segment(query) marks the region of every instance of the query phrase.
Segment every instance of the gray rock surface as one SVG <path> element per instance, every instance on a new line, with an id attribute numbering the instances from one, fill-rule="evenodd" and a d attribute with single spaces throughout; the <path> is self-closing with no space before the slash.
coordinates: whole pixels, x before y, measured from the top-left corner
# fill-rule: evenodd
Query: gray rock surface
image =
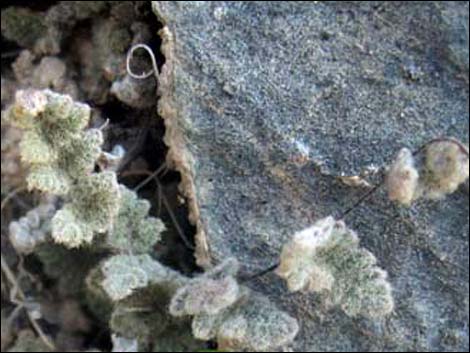
<path id="1" fill-rule="evenodd" d="M 159 109 L 167 127 L 166 142 L 170 148 L 168 158 L 182 174 L 182 188 L 190 205 L 192 221 L 197 225 L 197 257 L 200 264 L 209 265 L 232 255 L 239 260 L 246 275 L 276 262 L 282 246 L 293 233 L 328 215 L 339 215 L 368 190 L 347 186 L 338 180 L 339 176 L 364 174 L 371 183 L 378 182 L 381 174 L 369 172 L 387 164 L 402 146 L 415 149 L 434 136 L 454 136 L 468 143 L 469 123 L 469 33 L 469 2 L 159 2 L 153 3 L 155 13 L 164 24 L 162 51 L 166 58 L 159 86 Z M 339 310 L 326 309 L 315 295 L 289 294 L 284 283 L 272 273 L 249 283 L 299 320 L 302 330 L 291 348 L 296 351 L 469 350 L 469 201 L 468 184 L 443 201 L 420 201 L 409 209 L 400 208 L 388 201 L 383 191 L 377 193 L 344 219 L 361 236 L 361 244 L 377 256 L 380 266 L 388 271 L 393 288 L 396 305 L 394 314 L 380 322 L 349 318 Z"/>

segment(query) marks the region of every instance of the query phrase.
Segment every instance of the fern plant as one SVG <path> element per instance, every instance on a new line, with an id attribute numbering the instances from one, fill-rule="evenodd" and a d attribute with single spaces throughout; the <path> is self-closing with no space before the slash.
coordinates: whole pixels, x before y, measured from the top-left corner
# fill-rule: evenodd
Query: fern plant
<path id="1" fill-rule="evenodd" d="M 139 253 L 148 252 L 159 239 L 165 227 L 161 221 L 147 215 L 151 205 L 146 201 L 138 199 L 135 193 L 118 183 L 116 173 L 111 170 L 95 171 L 97 163 L 109 160 L 112 154 L 102 151 L 103 135 L 101 129 L 86 129 L 90 121 L 91 110 L 88 105 L 74 101 L 70 96 L 56 93 L 50 90 L 21 90 L 16 93 L 14 104 L 6 111 L 5 116 L 13 125 L 25 131 L 20 144 L 21 159 L 30 169 L 27 181 L 29 190 L 38 190 L 46 194 L 61 196 L 65 205 L 52 217 L 51 228 L 52 237 L 55 242 L 70 248 L 75 248 L 91 243 L 97 235 L 106 234 L 105 246 L 118 251 L 130 250 Z"/>

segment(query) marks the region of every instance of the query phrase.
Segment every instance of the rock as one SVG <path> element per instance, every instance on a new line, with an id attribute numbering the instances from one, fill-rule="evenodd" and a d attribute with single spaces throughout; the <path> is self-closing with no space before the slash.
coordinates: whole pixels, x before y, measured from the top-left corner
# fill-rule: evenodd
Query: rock
<path id="1" fill-rule="evenodd" d="M 169 162 L 182 173 L 182 188 L 190 208 L 192 221 L 197 227 L 197 261 L 206 268 L 228 257 L 236 257 L 243 266 L 242 273 L 251 274 L 277 262 L 282 245 L 296 232 L 329 215 L 339 215 L 366 191 L 337 182 L 340 175 L 361 175 L 364 170 L 387 165 L 402 146 L 414 150 L 435 136 L 453 136 L 466 142 L 469 134 L 468 77 L 468 2 L 433 2 L 419 3 L 385 2 L 163 2 L 153 2 L 154 12 L 165 27 L 161 32 L 165 62 L 159 82 L 159 113 L 165 120 Z M 396 305 L 394 313 L 383 322 L 349 318 L 340 311 L 324 308 L 315 295 L 288 294 L 286 286 L 271 273 L 248 284 L 267 296 L 301 323 L 302 330 L 293 347 L 294 351 L 468 350 L 469 298 L 469 206 L 468 191 L 462 189 L 442 201 L 425 200 L 405 209 L 393 205 L 382 190 L 347 216 L 347 223 L 361 235 L 361 244 L 377 256 L 379 266 L 389 273 Z M 410 62 L 420 70 L 419 81 L 403 74 L 403 70 Z M 467 39 L 456 47 L 455 34 L 464 35 L 466 25 Z M 467 83 L 461 77 L 467 68 Z M 378 183 L 378 174 L 368 182 Z"/>
<path id="2" fill-rule="evenodd" d="M 447 48 L 446 53 L 450 61 L 452 62 L 465 73 L 468 81 L 469 67 L 469 14 L 469 1 L 461 3 L 451 3 L 441 7 L 439 3 L 439 5 L 443 22 L 442 28 L 444 37 L 447 42 Z"/>

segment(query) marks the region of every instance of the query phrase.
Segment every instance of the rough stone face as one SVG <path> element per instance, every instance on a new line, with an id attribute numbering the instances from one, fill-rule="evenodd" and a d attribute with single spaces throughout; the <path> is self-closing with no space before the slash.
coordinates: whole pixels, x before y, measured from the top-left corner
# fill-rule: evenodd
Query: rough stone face
<path id="1" fill-rule="evenodd" d="M 368 190 L 339 182 L 339 176 L 364 176 L 370 183 L 377 183 L 382 174 L 370 172 L 389 163 L 403 146 L 414 150 L 435 136 L 453 136 L 467 143 L 469 130 L 468 79 L 468 2 L 153 2 L 155 13 L 165 26 L 161 33 L 165 58 L 159 85 L 159 110 L 167 126 L 166 142 L 170 148 L 168 159 L 182 174 L 182 187 L 190 207 L 192 220 L 197 227 L 197 260 L 207 267 L 229 257 L 236 257 L 242 265 L 242 273 L 251 274 L 276 262 L 283 244 L 296 232 L 329 215 L 338 216 Z M 263 293 L 300 322 L 302 329 L 292 348 L 296 351 L 468 350 L 469 300 L 469 203 L 468 184 L 441 201 L 422 200 L 407 209 L 395 206 L 382 190 L 345 217 L 349 226 L 361 235 L 361 244 L 377 256 L 379 266 L 389 273 L 396 305 L 394 313 L 382 322 L 349 318 L 339 310 L 326 308 L 314 294 L 289 294 L 281 280 L 270 274 L 247 284 Z"/>

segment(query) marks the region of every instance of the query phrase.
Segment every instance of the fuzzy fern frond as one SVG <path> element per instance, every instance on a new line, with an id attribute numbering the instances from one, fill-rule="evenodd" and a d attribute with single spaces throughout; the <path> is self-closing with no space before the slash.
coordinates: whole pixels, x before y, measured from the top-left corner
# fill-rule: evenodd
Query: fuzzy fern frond
<path id="1" fill-rule="evenodd" d="M 392 311 L 394 306 L 391 287 L 387 279 L 386 272 L 376 266 L 376 257 L 366 249 L 359 247 L 359 241 L 356 233 L 348 228 L 342 221 L 335 221 L 331 216 L 318 221 L 311 227 L 294 235 L 293 239 L 285 245 L 282 251 L 280 265 L 277 270 L 277 274 L 286 280 L 290 291 L 304 291 L 321 293 L 328 303 L 339 306 L 350 316 L 380 317 L 388 314 Z"/>
<path id="2" fill-rule="evenodd" d="M 239 264 L 234 259 L 229 259 L 202 275 L 189 281 L 186 285 L 177 290 L 170 303 L 170 314 L 177 317 L 184 316 L 193 316 L 192 327 L 194 337 L 201 340 L 216 340 L 220 349 L 238 351 L 242 350 L 251 351 L 265 351 L 282 346 L 291 342 L 297 334 L 299 329 L 297 321 L 284 312 L 279 310 L 266 298 L 238 284 L 234 276 Z"/>
<path id="3" fill-rule="evenodd" d="M 69 96 L 56 93 L 49 90 L 22 90 L 17 92 L 14 103 L 8 110 L 6 114 L 7 119 L 13 125 L 26 131 L 20 144 L 20 153 L 22 161 L 29 165 L 33 171 L 27 179 L 29 188 L 60 195 L 67 194 L 72 184 L 83 176 L 92 172 L 96 161 L 100 154 L 103 137 L 99 129 L 83 130 L 89 124 L 90 114 L 90 109 L 88 105 L 76 102 Z"/>
<path id="4" fill-rule="evenodd" d="M 113 301 L 119 301 L 128 297 L 138 290 L 146 287 L 150 285 L 162 284 L 166 287 L 179 287 L 183 285 L 186 280 L 183 276 L 154 260 L 148 255 L 115 255 L 104 262 L 101 267 L 101 271 L 104 277 L 101 286 Z"/>
<path id="5" fill-rule="evenodd" d="M 462 149 L 458 144 L 448 141 L 441 141 L 430 144 L 426 149 L 425 172 L 424 181 L 427 191 L 427 197 L 433 199 L 438 199 L 443 197 L 448 194 L 455 192 L 461 184 L 465 182 L 469 177 L 469 162 L 468 153 L 463 153 Z"/>
<path id="6" fill-rule="evenodd" d="M 57 212 L 52 221 L 52 236 L 56 242 L 71 248 L 77 247 L 91 242 L 96 233 L 102 233 L 110 229 L 120 207 L 120 192 L 115 173 L 111 172 L 104 172 L 90 175 L 81 179 L 77 184 L 73 186 L 70 192 L 70 200 L 61 210 Z"/>
<path id="7" fill-rule="evenodd" d="M 394 162 L 390 167 L 385 181 L 388 191 L 389 198 L 390 200 L 399 202 L 405 205 L 410 205 L 417 196 L 417 193 L 419 181 L 419 174 L 415 166 L 415 162 L 411 151 L 404 147 L 398 154 Z"/>
<path id="8" fill-rule="evenodd" d="M 120 187 L 121 201 L 119 211 L 114 223 L 113 228 L 109 233 L 107 239 L 107 243 L 114 249 L 121 251 L 130 251 L 135 254 L 147 253 L 151 251 L 153 246 L 161 239 L 161 233 L 166 229 L 163 223 L 160 219 L 147 216 L 150 209 L 150 204 L 147 200 L 139 199 L 136 193 L 121 185 Z"/>
<path id="9" fill-rule="evenodd" d="M 441 199 L 457 190 L 459 186 L 468 180 L 469 176 L 469 157 L 468 146 L 453 138 L 438 138 L 431 141 L 417 152 L 425 151 L 424 162 L 420 165 L 419 170 L 416 166 L 416 161 L 411 151 L 405 148 L 400 151 L 388 171 L 385 182 L 390 200 L 395 201 L 406 206 L 410 206 L 413 201 L 421 197 L 429 199 Z"/>

